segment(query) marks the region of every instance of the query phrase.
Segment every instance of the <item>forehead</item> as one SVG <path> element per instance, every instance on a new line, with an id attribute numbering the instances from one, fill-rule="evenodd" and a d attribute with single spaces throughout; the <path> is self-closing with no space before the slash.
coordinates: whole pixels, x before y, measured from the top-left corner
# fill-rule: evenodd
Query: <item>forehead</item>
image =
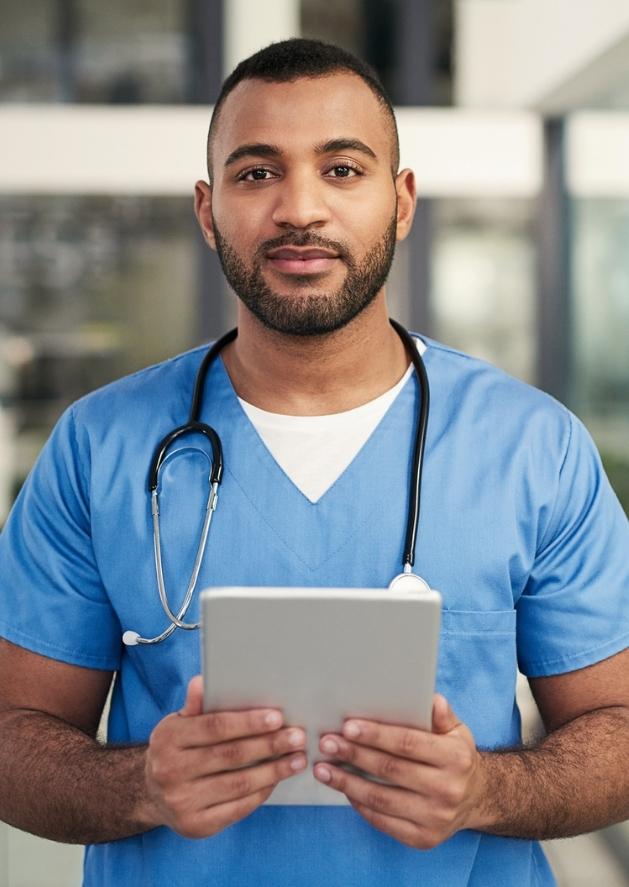
<path id="1" fill-rule="evenodd" d="M 306 148 L 339 137 L 360 139 L 372 149 L 378 158 L 389 162 L 391 151 L 390 124 L 382 106 L 368 85 L 358 75 L 341 72 L 330 75 L 299 79 L 289 82 L 271 82 L 255 79 L 242 80 L 227 97 L 221 110 L 213 144 L 214 162 L 219 164 L 228 154 L 240 145 L 259 142 L 275 144 L 288 152 L 294 149 Z"/>

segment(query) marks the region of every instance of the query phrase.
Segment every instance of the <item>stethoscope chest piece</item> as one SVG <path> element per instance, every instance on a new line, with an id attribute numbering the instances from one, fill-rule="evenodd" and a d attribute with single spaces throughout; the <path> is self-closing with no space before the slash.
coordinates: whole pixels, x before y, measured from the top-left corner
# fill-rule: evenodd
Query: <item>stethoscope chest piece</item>
<path id="1" fill-rule="evenodd" d="M 402 592 L 423 593 L 430 593 L 431 589 L 427 582 L 416 574 L 411 572 L 402 572 L 394 577 L 389 584 L 389 589 Z"/>

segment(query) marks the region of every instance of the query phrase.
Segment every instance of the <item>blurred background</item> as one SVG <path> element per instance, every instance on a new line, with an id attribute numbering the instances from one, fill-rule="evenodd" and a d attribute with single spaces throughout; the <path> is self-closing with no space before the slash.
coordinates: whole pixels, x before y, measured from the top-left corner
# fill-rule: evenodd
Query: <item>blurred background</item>
<path id="1" fill-rule="evenodd" d="M 415 169 L 421 199 L 412 236 L 399 247 L 389 285 L 391 313 L 411 328 L 490 361 L 558 397 L 586 421 L 624 508 L 629 511 L 629 4 L 624 0 L 278 0 L 263 4 L 237 0 L 1 0 L 0 19 L 0 526 L 53 423 L 68 403 L 97 386 L 218 335 L 234 322 L 234 304 L 213 254 L 202 243 L 192 211 L 192 184 L 205 175 L 205 138 L 211 107 L 223 78 L 238 61 L 269 42 L 299 35 L 329 40 L 360 55 L 377 69 L 398 112 L 403 164 Z M 80 850 L 41 842 L 0 824 L 0 887 L 67 887 L 80 883 Z M 549 852 L 561 885 L 629 885 L 629 831 L 620 825 L 594 836 L 550 844 Z M 534 730 L 535 713 L 523 695 L 522 704 Z"/>

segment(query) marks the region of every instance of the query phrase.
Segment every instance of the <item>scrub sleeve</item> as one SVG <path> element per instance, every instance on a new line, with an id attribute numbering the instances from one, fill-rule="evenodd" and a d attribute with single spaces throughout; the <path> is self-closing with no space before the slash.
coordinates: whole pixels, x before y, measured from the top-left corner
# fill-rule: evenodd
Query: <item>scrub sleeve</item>
<path id="1" fill-rule="evenodd" d="M 8 640 L 31 651 L 71 664 L 105 670 L 115 670 L 119 667 L 121 628 L 103 587 L 95 560 L 91 537 L 89 483 L 89 453 L 81 449 L 71 407 L 63 415 L 43 449 L 31 474 L 21 491 L 3 532 L 0 553 L 0 587 L 4 601 L 0 609 L 0 634 Z"/>
<path id="2" fill-rule="evenodd" d="M 557 481 L 554 507 L 540 538 L 533 567 L 523 592 L 517 603 L 517 640 L 519 667 L 528 677 L 541 677 L 568 672 L 591 665 L 621 651 L 629 645 L 629 528 L 621 507 L 605 475 L 598 452 L 582 423 L 569 413 L 570 422 L 567 446 Z"/>

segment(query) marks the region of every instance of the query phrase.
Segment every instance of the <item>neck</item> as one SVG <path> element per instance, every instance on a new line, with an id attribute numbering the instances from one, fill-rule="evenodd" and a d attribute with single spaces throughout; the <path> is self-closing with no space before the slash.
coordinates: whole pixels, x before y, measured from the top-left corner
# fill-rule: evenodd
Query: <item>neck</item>
<path id="1" fill-rule="evenodd" d="M 312 337 L 292 336 L 269 330 L 243 306 L 239 306 L 238 338 L 223 351 L 224 363 L 238 396 L 261 409 L 289 415 L 322 415 L 344 411 L 361 405 L 377 397 L 395 385 L 404 374 L 409 363 L 403 344 L 389 323 L 385 295 L 383 290 L 372 304 L 344 328 L 333 333 Z"/>

